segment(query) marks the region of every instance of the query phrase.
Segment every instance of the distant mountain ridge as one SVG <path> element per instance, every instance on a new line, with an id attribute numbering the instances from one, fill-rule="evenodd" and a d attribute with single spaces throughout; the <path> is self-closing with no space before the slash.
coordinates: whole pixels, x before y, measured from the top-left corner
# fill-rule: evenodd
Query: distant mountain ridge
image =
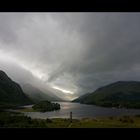
<path id="1" fill-rule="evenodd" d="M 36 102 L 47 100 L 49 101 L 53 101 L 62 100 L 57 97 L 53 97 L 49 95 L 46 93 L 45 93 L 38 88 L 30 84 L 25 84 L 21 86 L 23 87 L 22 88 L 26 95 L 30 98 Z"/>
<path id="2" fill-rule="evenodd" d="M 101 106 L 112 107 L 119 107 L 136 108 L 140 108 L 140 82 L 138 81 L 119 81 L 114 83 L 113 83 L 102 87 L 87 95 L 87 94 L 76 99 L 72 102 L 79 102 L 85 104 L 93 104 Z"/>
<path id="3" fill-rule="evenodd" d="M 0 70 L 0 105 L 5 105 L 9 104 L 10 106 L 10 104 L 15 105 L 24 105 L 31 104 L 34 102 L 28 98 L 24 93 L 22 90 L 22 89 L 19 84 L 13 81 L 12 82 L 12 78 L 11 80 L 4 71 Z"/>

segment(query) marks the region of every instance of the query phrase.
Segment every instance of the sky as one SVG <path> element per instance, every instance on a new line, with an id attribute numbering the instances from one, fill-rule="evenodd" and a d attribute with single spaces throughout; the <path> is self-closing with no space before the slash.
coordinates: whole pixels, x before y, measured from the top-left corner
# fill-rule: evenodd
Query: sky
<path id="1" fill-rule="evenodd" d="M 129 80 L 134 81 L 140 81 L 140 13 L 120 13 L 106 12 L 108 13 L 96 12 L 87 13 L 82 12 L 78 13 L 70 12 L 36 13 L 12 13 L 0 13 L 0 69 L 5 71 L 13 78 L 17 81 L 24 82 L 31 82 L 37 81 L 56 90 L 58 90 L 70 96 L 77 97 L 86 93 L 91 92 L 102 86 L 118 81 L 125 81 Z"/>

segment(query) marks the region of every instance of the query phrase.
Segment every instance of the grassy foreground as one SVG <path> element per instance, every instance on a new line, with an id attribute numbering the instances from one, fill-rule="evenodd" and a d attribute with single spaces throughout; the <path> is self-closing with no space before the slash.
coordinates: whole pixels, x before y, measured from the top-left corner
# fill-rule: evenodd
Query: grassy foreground
<path id="1" fill-rule="evenodd" d="M 55 118 L 57 119 L 32 119 L 29 117 L 25 116 L 21 113 L 7 112 L 0 112 L 0 127 L 3 128 L 140 128 L 140 115 L 135 116 L 131 116 L 113 117 L 106 118 L 90 119 L 87 118 L 83 119 L 73 119 L 72 123 L 71 124 L 69 119 Z"/>

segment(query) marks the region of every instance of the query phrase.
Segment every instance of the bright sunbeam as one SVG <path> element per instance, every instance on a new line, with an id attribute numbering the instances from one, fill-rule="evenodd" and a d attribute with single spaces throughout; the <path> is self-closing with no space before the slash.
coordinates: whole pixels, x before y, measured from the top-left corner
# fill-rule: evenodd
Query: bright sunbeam
<path id="1" fill-rule="evenodd" d="M 25 64 L 20 60 L 17 59 L 9 53 L 4 52 L 6 51 L 1 51 L 0 49 L 0 60 L 4 62 L 5 60 L 5 63 L 10 62 L 11 62 L 15 63 L 19 65 L 26 70 L 31 72 L 33 76 L 34 76 L 39 79 L 43 80 L 43 77 L 47 76 L 39 71 L 39 70 L 31 68 L 29 65 L 30 64 Z"/>
<path id="2" fill-rule="evenodd" d="M 63 93 L 74 94 L 73 92 L 67 90 L 54 86 L 52 88 L 62 91 Z"/>

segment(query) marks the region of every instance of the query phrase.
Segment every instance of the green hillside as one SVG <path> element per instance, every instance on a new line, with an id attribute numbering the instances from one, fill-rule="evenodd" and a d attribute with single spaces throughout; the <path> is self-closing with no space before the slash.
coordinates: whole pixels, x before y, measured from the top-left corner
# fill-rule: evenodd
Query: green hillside
<path id="1" fill-rule="evenodd" d="M 140 82 L 134 81 L 120 81 L 113 83 L 106 86 L 102 87 L 98 89 L 92 93 L 87 95 L 85 95 L 74 100 L 73 102 L 79 102 L 85 104 L 93 104 L 101 106 L 112 107 L 118 107 L 135 108 L 140 108 Z"/>

